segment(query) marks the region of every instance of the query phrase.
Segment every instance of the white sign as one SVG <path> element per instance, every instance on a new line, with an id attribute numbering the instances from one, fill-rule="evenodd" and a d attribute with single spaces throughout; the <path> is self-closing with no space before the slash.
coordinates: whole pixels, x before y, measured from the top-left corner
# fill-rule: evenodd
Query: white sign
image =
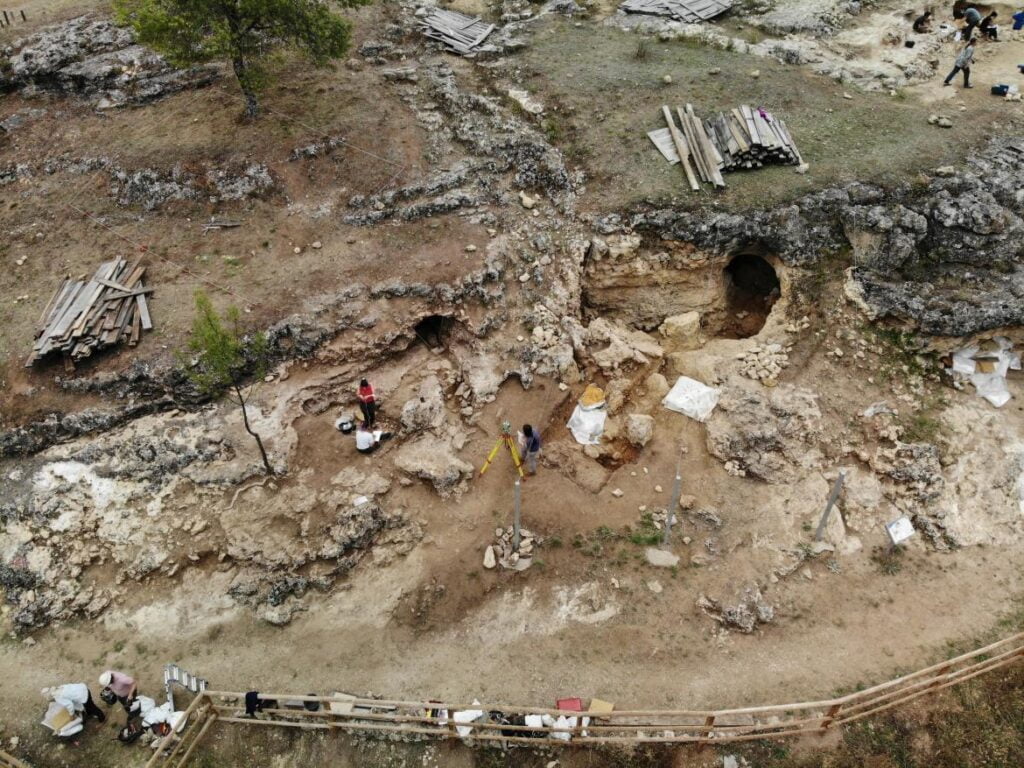
<path id="1" fill-rule="evenodd" d="M 886 529 L 893 545 L 897 545 L 910 538 L 916 532 L 909 518 L 904 516 L 886 525 Z"/>

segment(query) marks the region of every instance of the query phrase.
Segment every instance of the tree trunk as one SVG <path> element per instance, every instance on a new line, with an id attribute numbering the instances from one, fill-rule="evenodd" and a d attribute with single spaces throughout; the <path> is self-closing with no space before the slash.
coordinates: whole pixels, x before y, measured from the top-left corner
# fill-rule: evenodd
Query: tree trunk
<path id="1" fill-rule="evenodd" d="M 234 71 L 246 101 L 245 116 L 249 119 L 254 119 L 258 116 L 259 108 L 256 94 L 248 80 L 248 67 L 243 57 L 235 57 L 232 62 Z"/>
<path id="2" fill-rule="evenodd" d="M 251 427 L 247 415 L 246 405 L 239 387 L 234 386 L 235 393 L 241 408 L 245 430 L 253 437 L 256 442 L 259 449 L 266 473 L 269 476 L 275 474 L 270 462 L 261 438 Z"/>

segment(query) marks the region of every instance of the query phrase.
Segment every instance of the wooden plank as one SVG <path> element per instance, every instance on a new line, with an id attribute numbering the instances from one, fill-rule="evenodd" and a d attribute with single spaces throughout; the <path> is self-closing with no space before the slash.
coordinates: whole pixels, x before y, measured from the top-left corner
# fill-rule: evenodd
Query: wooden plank
<path id="1" fill-rule="evenodd" d="M 664 117 L 685 174 L 692 190 L 695 191 L 699 190 L 699 184 L 689 163 L 689 149 L 675 125 L 672 114 L 667 105 L 663 105 L 662 109 Z"/>
<path id="2" fill-rule="evenodd" d="M 702 181 L 706 182 L 710 181 L 703 159 L 700 155 L 699 148 L 685 112 L 677 106 L 676 110 L 680 125 L 692 158 L 694 163 L 694 168 L 699 175 Z"/>
<path id="3" fill-rule="evenodd" d="M 141 326 L 143 330 L 152 330 L 153 327 L 149 311 L 147 300 L 145 294 L 140 294 L 135 297 L 139 316 L 141 319 Z"/>

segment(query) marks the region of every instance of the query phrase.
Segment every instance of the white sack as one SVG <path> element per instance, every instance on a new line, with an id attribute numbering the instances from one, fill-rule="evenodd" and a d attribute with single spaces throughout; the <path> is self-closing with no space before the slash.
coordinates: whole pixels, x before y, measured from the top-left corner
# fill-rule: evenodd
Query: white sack
<path id="1" fill-rule="evenodd" d="M 720 396 L 720 390 L 709 387 L 698 381 L 682 375 L 662 401 L 664 408 L 681 413 L 697 421 L 704 422 L 714 409 Z"/>
<path id="2" fill-rule="evenodd" d="M 605 403 L 601 402 L 597 405 L 586 408 L 578 404 L 574 410 L 567 424 L 575 439 L 580 445 L 600 445 L 600 438 L 604 431 L 607 414 Z"/>

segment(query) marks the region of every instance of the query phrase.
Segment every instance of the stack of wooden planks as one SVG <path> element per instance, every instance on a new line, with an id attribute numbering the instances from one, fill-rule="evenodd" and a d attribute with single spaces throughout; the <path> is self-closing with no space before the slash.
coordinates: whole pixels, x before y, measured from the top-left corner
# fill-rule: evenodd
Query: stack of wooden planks
<path id="1" fill-rule="evenodd" d="M 27 367 L 52 352 L 59 351 L 71 362 L 89 357 L 94 350 L 102 349 L 124 341 L 133 346 L 138 343 L 142 331 L 153 328 L 146 296 L 153 291 L 141 285 L 145 271 L 137 258 L 130 266 L 125 259 L 117 258 L 100 265 L 89 281 L 65 278 L 40 316 L 40 328 L 31 353 L 26 362 Z"/>
<path id="2" fill-rule="evenodd" d="M 664 16 L 687 23 L 698 23 L 715 17 L 730 9 L 733 4 L 733 0 L 627 0 L 620 5 L 620 9 L 628 13 L 633 13 Z"/>
<path id="3" fill-rule="evenodd" d="M 420 20 L 425 36 L 440 42 L 451 51 L 461 55 L 469 54 L 479 47 L 495 28 L 495 25 L 488 24 L 477 17 L 472 17 L 455 12 L 432 7 Z"/>
<path id="4" fill-rule="evenodd" d="M 747 105 L 719 114 L 707 121 L 697 117 L 691 104 L 687 104 L 685 109 L 676 108 L 676 118 L 667 105 L 661 108 L 668 127 L 647 133 L 654 144 L 670 163 L 681 163 L 692 190 L 699 190 L 699 180 L 720 188 L 726 186 L 721 173 L 762 167 L 767 164 L 803 164 L 803 160 L 784 122 L 762 109 L 753 109 Z"/>

